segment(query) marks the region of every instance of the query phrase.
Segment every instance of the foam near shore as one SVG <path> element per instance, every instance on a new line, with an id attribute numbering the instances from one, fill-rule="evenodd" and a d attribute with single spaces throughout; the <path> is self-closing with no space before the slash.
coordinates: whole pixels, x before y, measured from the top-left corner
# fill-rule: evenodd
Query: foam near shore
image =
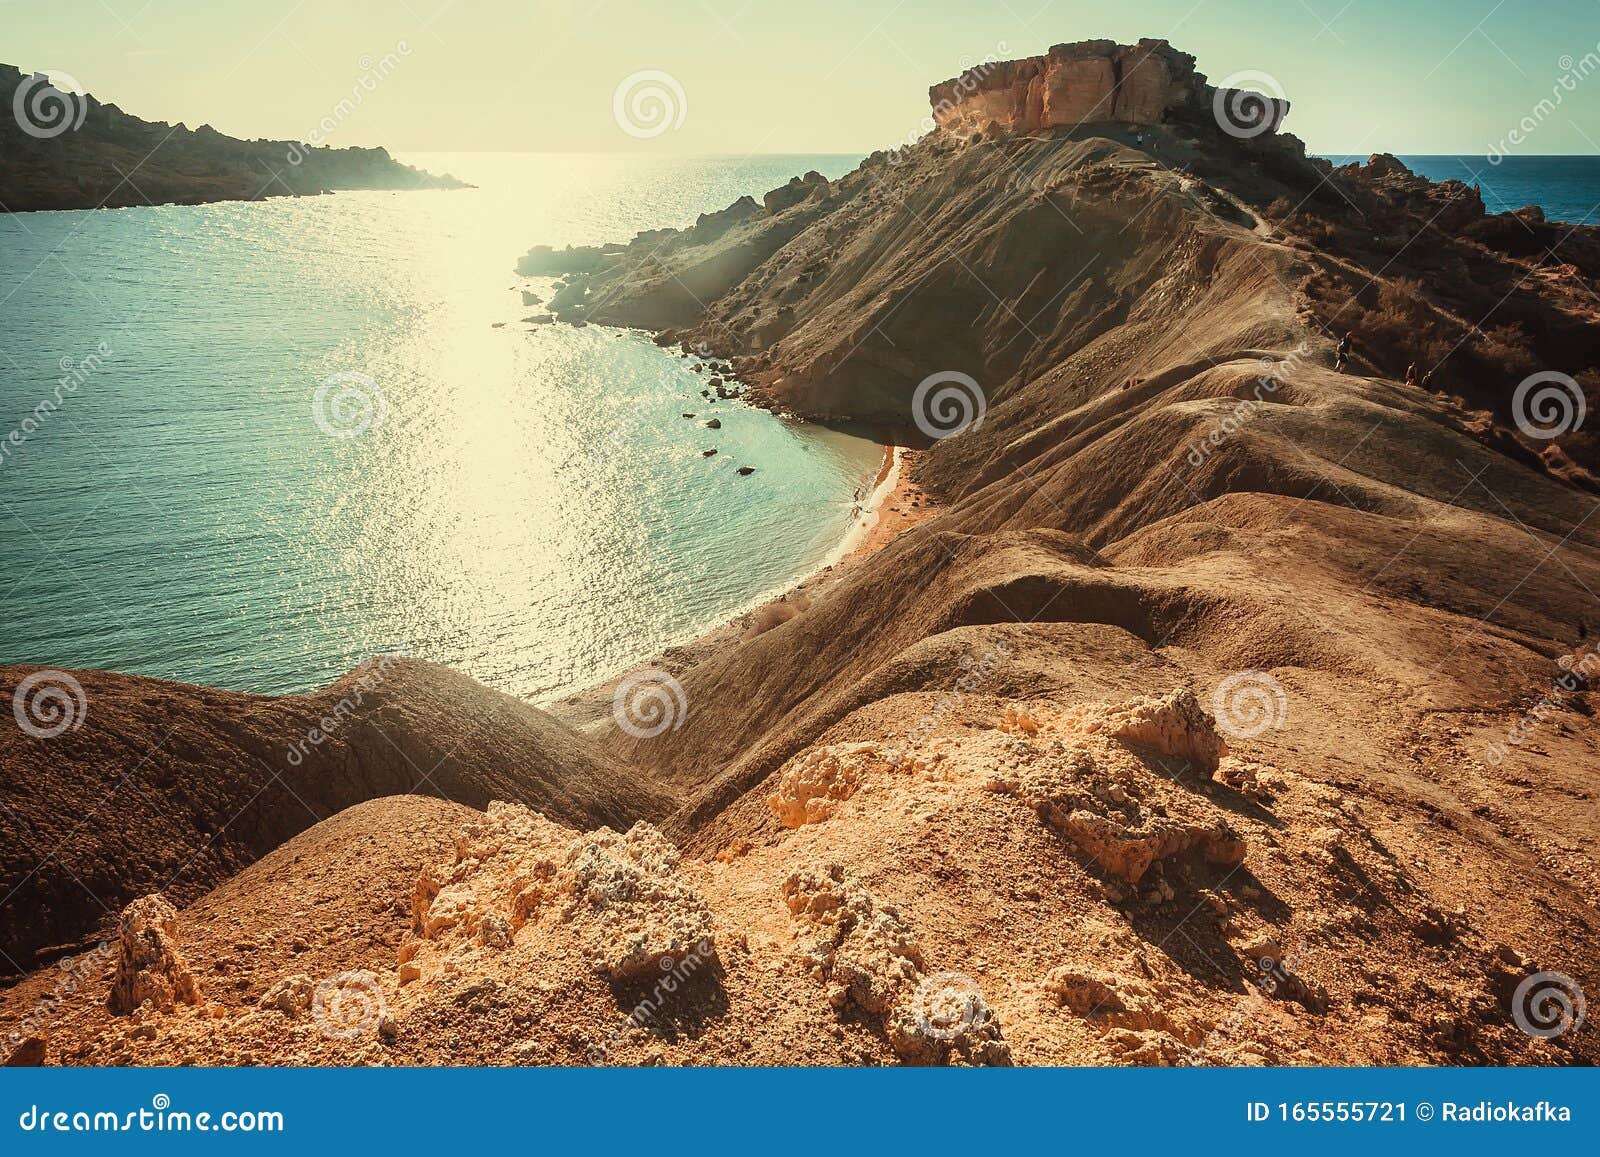
<path id="1" fill-rule="evenodd" d="M 883 462 L 853 521 L 837 547 L 807 576 L 750 604 L 704 633 L 667 647 L 661 652 L 587 688 L 542 704 L 544 709 L 579 730 L 602 731 L 612 722 L 613 695 L 620 683 L 635 672 L 660 670 L 670 672 L 701 661 L 726 646 L 754 637 L 804 613 L 818 597 L 854 567 L 867 560 L 907 530 L 938 511 L 922 489 L 910 479 L 910 469 L 920 451 L 893 442 L 884 446 Z"/>
<path id="2" fill-rule="evenodd" d="M 858 519 L 827 561 L 828 566 L 837 565 L 859 552 L 869 553 L 882 544 L 885 509 L 896 501 L 908 502 L 911 496 L 905 489 L 905 448 L 898 445 L 886 446 L 883 465 L 860 506 Z"/>

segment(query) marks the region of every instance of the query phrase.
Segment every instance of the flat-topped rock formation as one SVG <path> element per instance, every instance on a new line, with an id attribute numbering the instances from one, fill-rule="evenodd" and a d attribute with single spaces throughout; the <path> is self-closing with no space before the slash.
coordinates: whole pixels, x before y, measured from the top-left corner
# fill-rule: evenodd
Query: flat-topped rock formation
<path id="1" fill-rule="evenodd" d="M 1109 40 L 1092 40 L 1056 45 L 1040 56 L 978 65 L 928 90 L 937 126 L 955 133 L 994 132 L 1032 132 L 1040 129 L 1107 122 L 1134 125 L 1156 125 L 1176 114 L 1202 114 L 1220 95 L 1195 69 L 1195 57 L 1174 49 L 1163 39 L 1143 39 L 1134 45 L 1121 45 Z M 1254 92 L 1241 100 L 1234 95 L 1241 90 L 1222 90 L 1220 97 L 1245 110 L 1251 132 L 1274 132 L 1288 112 L 1288 101 Z"/>
<path id="2" fill-rule="evenodd" d="M 454 177 L 433 175 L 394 160 L 385 149 L 313 147 L 297 141 L 239 140 L 203 125 L 196 129 L 143 120 L 89 95 L 56 90 L 45 78 L 0 63 L 0 210 L 13 212 L 249 200 L 357 189 L 454 189 L 468 186 Z"/>

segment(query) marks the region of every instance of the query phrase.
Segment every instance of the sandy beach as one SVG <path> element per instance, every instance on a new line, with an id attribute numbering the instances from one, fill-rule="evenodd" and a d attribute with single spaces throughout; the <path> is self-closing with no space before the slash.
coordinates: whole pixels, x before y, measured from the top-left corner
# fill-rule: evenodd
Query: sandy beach
<path id="1" fill-rule="evenodd" d="M 656 669 L 674 673 L 703 661 L 724 647 L 746 641 L 807 612 L 813 600 L 897 537 L 940 509 L 912 479 L 915 464 L 923 451 L 889 441 L 876 480 L 859 507 L 856 521 L 845 535 L 831 561 L 776 596 L 737 615 L 695 639 L 671 647 L 598 684 L 540 706 L 570 726 L 587 731 L 601 731 L 609 721 L 612 698 L 617 684 L 629 673 L 643 669 Z"/>

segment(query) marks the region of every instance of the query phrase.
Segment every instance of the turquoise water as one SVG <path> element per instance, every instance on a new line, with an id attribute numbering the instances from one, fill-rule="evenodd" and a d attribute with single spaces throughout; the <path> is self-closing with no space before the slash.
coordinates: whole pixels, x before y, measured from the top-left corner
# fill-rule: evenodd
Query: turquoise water
<path id="1" fill-rule="evenodd" d="M 873 443 L 699 396 L 705 379 L 640 332 L 524 324 L 523 288 L 548 296 L 549 282 L 515 277 L 513 263 L 529 245 L 626 241 L 636 230 L 679 224 L 811 168 L 839 176 L 855 158 L 634 159 L 481 154 L 404 158 L 478 183 L 464 192 L 356 193 L 259 203 L 0 216 L 0 662 L 105 668 L 252 691 L 283 692 L 319 686 L 375 651 L 403 650 L 448 663 L 512 693 L 543 699 L 586 684 L 715 624 L 826 561 L 851 524 L 854 499 L 882 460 Z"/>
<path id="2" fill-rule="evenodd" d="M 1412 170 L 1435 181 L 1454 179 L 1479 186 L 1486 209 L 1492 214 L 1538 204 L 1549 220 L 1577 224 L 1600 225 L 1600 156 L 1503 156 L 1495 163 L 1485 156 L 1405 155 L 1399 158 Z M 1365 156 L 1329 156 L 1334 165 L 1367 160 Z"/>

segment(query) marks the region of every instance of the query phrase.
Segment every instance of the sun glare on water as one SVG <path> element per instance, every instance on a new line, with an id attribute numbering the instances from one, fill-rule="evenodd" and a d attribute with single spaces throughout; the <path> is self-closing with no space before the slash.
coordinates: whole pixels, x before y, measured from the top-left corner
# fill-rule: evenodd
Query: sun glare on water
<path id="1" fill-rule="evenodd" d="M 10 252 L 24 264 L 32 247 L 62 244 L 76 267 L 107 269 L 91 300 L 66 305 L 72 287 L 52 284 L 25 306 L 51 334 L 39 348 L 87 349 L 106 339 L 112 356 L 70 401 L 69 417 L 7 466 L 8 502 L 34 532 L 64 547 L 2 598 L 13 629 L 0 660 L 105 667 L 243 689 L 281 692 L 319 685 L 375 652 L 402 651 L 446 662 L 510 692 L 541 698 L 580 685 L 709 626 L 818 565 L 847 530 L 854 495 L 880 460 L 871 443 L 700 397 L 705 378 L 642 332 L 525 323 L 554 283 L 516 277 L 513 263 L 529 245 L 618 241 L 777 183 L 809 158 L 730 162 L 463 156 L 406 158 L 477 183 L 465 192 L 377 193 L 101 213 L 44 215 Z M 60 370 L 44 356 L 20 391 L 39 389 Z M 91 494 L 71 484 L 89 473 L 126 483 Z M 122 540 L 118 557 L 108 536 L 82 533 L 111 517 Z M 66 585 L 92 592 L 72 605 L 50 595 Z"/>

